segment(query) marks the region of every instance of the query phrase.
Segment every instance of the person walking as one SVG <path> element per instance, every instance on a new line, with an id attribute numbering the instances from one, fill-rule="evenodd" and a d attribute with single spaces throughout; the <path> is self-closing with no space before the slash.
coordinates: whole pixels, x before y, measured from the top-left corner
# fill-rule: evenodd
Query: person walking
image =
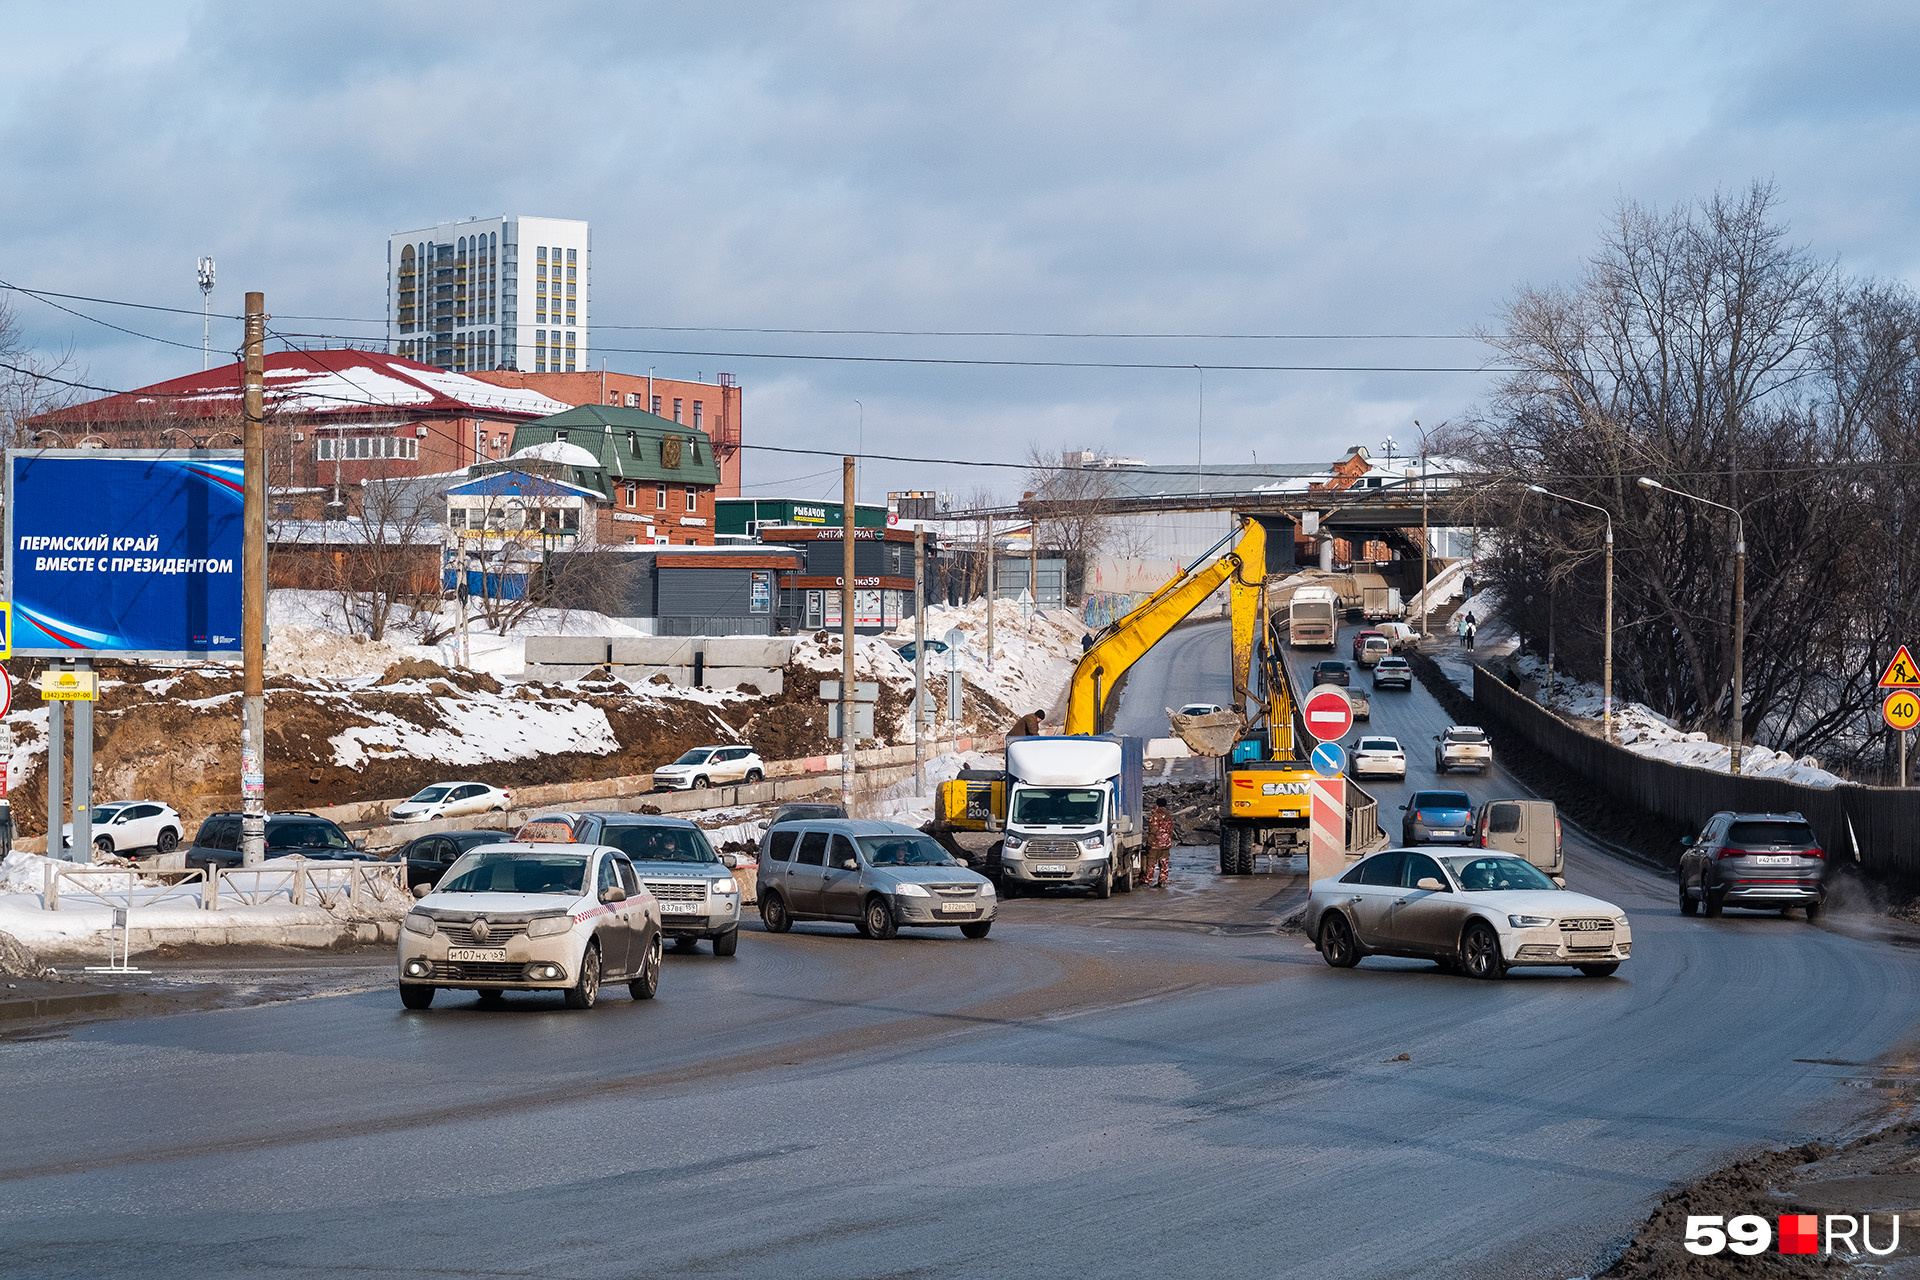
<path id="1" fill-rule="evenodd" d="M 1146 871 L 1143 880 L 1143 886 L 1154 887 L 1156 870 L 1158 874 L 1158 887 L 1168 887 L 1170 875 L 1170 853 L 1174 838 L 1173 821 L 1165 799 L 1159 798 L 1147 821 L 1148 850 Z"/>
<path id="2" fill-rule="evenodd" d="M 1094 641 L 1090 631 L 1084 633 L 1081 641 L 1083 654 L 1089 651 L 1093 645 Z"/>
<path id="3" fill-rule="evenodd" d="M 1465 631 L 1465 648 L 1470 651 L 1474 649 L 1477 626 L 1469 617 Z"/>
<path id="4" fill-rule="evenodd" d="M 1037 736 L 1041 733 L 1045 715 L 1044 710 L 1037 710 L 1018 719 L 1007 733 L 1007 738 L 1030 736 Z"/>

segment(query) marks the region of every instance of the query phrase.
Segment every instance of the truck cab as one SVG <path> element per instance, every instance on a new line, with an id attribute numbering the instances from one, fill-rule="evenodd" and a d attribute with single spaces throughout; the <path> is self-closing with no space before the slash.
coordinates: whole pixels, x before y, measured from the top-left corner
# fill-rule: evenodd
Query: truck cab
<path id="1" fill-rule="evenodd" d="M 1144 782 L 1144 745 L 1138 737 L 1024 737 L 1007 743 L 1004 823 L 999 865 L 1003 897 L 1054 885 L 1080 886 L 1104 899 L 1115 889 L 1128 892 L 1141 872 L 1140 854 L 1143 841 L 1142 789 Z"/>

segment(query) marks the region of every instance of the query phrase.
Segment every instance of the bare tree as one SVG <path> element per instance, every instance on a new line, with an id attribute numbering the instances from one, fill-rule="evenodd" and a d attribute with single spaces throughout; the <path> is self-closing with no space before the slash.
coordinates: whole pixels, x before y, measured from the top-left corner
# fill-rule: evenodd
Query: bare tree
<path id="1" fill-rule="evenodd" d="M 1113 549 L 1125 538 L 1123 522 L 1114 519 L 1119 491 L 1110 470 L 1068 464 L 1065 453 L 1030 447 L 1027 458 L 1029 491 L 1020 506 L 1034 520 L 1036 538 L 1044 537 L 1046 545 L 1062 552 L 1066 562 L 1065 592 L 1075 601 L 1083 599 L 1089 563 Z"/>

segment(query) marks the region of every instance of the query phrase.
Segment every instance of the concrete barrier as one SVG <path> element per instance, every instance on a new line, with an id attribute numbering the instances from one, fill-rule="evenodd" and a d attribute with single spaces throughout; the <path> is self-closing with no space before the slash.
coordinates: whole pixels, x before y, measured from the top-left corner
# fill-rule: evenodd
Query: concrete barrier
<path id="1" fill-rule="evenodd" d="M 701 638 L 661 636 L 612 637 L 607 658 L 616 665 L 672 666 L 691 667 L 694 653 Z"/>
<path id="2" fill-rule="evenodd" d="M 530 665 L 538 664 L 596 666 L 605 665 L 609 660 L 611 641 L 610 637 L 532 636 L 525 640 L 526 662 Z"/>
<path id="3" fill-rule="evenodd" d="M 792 637 L 727 636 L 706 638 L 702 641 L 705 662 L 708 667 L 783 667 L 791 661 L 796 640 Z"/>

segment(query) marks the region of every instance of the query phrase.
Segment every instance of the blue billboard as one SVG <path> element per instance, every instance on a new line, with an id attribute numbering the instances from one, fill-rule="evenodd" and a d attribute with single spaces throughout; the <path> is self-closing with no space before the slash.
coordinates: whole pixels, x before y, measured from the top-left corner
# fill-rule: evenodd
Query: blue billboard
<path id="1" fill-rule="evenodd" d="M 127 451 L 83 450 L 8 450 L 5 575 L 12 602 L 15 656 L 185 658 L 240 654 L 243 466 L 237 450 Z"/>

